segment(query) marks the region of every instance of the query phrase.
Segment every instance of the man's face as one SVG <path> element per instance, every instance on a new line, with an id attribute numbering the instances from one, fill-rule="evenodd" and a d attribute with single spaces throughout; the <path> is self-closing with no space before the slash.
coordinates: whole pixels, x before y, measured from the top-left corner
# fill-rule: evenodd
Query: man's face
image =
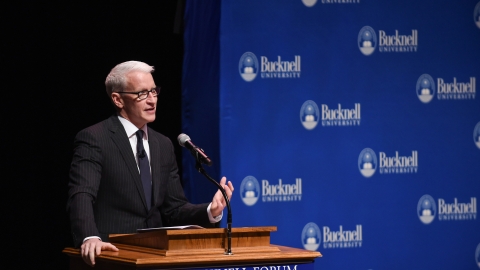
<path id="1" fill-rule="evenodd" d="M 154 121 L 155 119 L 156 106 L 157 102 L 157 97 L 153 97 L 150 92 L 146 100 L 138 100 L 138 95 L 132 94 L 126 94 L 112 93 L 112 98 L 114 102 L 120 109 L 120 115 L 133 123 L 136 127 L 140 128 L 146 124 Z M 122 91 L 127 92 L 137 92 L 145 90 L 150 90 L 156 87 L 155 83 L 151 74 L 137 71 L 132 71 L 126 75 L 127 81 L 126 88 Z"/>

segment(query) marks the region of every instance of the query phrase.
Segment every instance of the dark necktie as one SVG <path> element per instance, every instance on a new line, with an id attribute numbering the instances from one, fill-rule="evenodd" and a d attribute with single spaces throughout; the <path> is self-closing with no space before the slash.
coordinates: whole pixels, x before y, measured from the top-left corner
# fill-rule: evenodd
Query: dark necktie
<path id="1" fill-rule="evenodd" d="M 138 164 L 140 171 L 140 175 L 147 205 L 148 210 L 150 210 L 152 202 L 152 198 L 151 177 L 149 161 L 143 145 L 143 137 L 144 131 L 139 129 L 136 133 L 137 139 L 137 152 Z"/>

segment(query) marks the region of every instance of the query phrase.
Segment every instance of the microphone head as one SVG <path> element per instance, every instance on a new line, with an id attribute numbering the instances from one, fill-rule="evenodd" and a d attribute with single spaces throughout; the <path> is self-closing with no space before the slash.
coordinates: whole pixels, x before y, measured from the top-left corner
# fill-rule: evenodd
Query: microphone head
<path id="1" fill-rule="evenodd" d="M 185 147 L 185 142 L 189 140 L 191 140 L 189 136 L 183 133 L 179 134 L 181 135 L 178 135 L 177 139 L 179 143 L 182 147 Z"/>

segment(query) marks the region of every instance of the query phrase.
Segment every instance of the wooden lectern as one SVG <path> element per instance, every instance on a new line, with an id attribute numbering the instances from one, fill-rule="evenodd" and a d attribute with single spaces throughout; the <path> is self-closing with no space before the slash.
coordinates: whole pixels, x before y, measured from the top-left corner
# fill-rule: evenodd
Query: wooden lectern
<path id="1" fill-rule="evenodd" d="M 318 252 L 270 244 L 270 233 L 278 229 L 274 226 L 269 227 L 257 227 L 231 228 L 231 248 L 234 255 L 225 255 L 226 245 L 226 229 L 221 228 L 205 229 L 182 229 L 168 230 L 164 229 L 132 234 L 110 235 L 110 242 L 119 248 L 119 252 L 104 251 L 96 260 L 96 264 L 94 268 L 89 267 L 80 256 L 79 249 L 66 248 L 62 251 L 70 257 L 70 270 L 90 269 L 119 269 L 123 270 L 140 269 L 181 269 L 204 268 L 220 269 L 231 268 L 241 268 L 247 266 L 257 266 L 258 270 L 263 266 L 272 265 L 313 264 L 314 259 L 323 256 Z"/>

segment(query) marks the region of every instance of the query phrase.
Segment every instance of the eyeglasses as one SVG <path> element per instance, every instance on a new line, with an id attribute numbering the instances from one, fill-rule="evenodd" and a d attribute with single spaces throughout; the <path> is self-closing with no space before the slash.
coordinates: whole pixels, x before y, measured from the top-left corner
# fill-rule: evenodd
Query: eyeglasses
<path id="1" fill-rule="evenodd" d="M 138 99 L 141 100 L 147 99 L 149 95 L 151 92 L 153 97 L 157 97 L 160 92 L 161 88 L 162 87 L 156 87 L 149 90 L 144 90 L 136 92 L 117 92 L 115 93 L 128 94 L 134 94 L 138 95 Z"/>

